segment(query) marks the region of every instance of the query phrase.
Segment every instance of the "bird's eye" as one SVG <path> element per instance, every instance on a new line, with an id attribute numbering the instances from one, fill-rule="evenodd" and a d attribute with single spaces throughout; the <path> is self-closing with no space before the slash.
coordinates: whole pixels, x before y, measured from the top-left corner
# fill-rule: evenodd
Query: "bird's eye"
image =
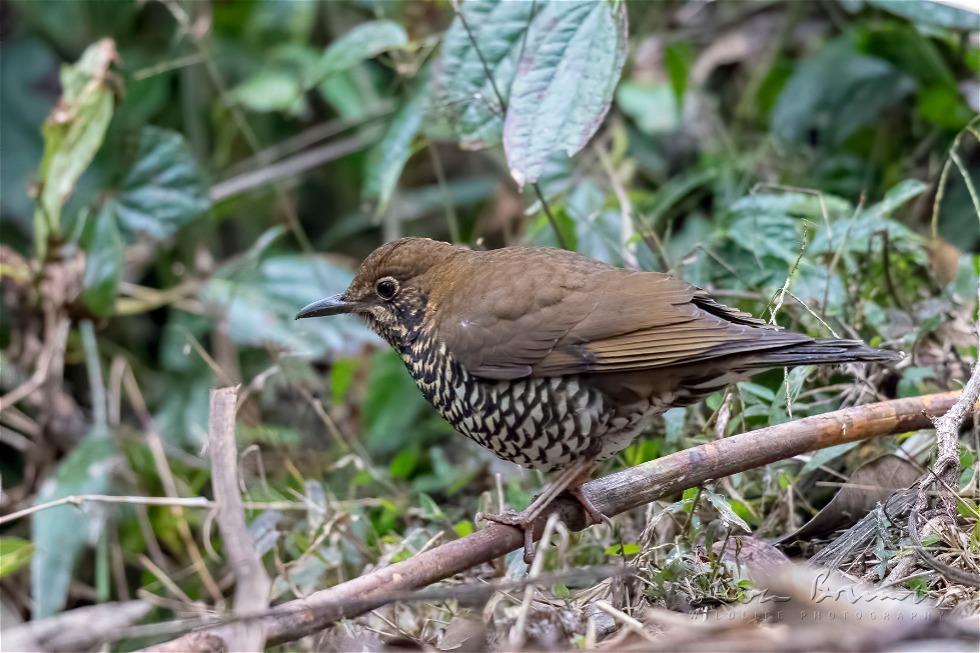
<path id="1" fill-rule="evenodd" d="M 392 299 L 397 293 L 399 289 L 398 281 L 390 277 L 384 277 L 376 282 L 376 294 L 383 299 L 388 300 Z"/>

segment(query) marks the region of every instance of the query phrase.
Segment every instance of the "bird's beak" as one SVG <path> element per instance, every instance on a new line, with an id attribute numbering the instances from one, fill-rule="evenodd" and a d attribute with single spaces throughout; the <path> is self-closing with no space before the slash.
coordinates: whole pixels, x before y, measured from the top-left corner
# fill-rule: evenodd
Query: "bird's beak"
<path id="1" fill-rule="evenodd" d="M 296 320 L 307 318 L 333 315 L 350 313 L 354 311 L 356 307 L 356 303 L 345 300 L 342 295 L 338 294 L 312 303 L 306 306 L 299 311 L 295 317 Z"/>

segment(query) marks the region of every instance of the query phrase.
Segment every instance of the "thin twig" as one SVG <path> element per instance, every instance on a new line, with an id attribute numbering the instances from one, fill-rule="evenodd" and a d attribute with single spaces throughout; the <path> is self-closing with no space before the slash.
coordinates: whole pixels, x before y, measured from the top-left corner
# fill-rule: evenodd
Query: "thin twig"
<path id="1" fill-rule="evenodd" d="M 532 600 L 535 590 L 535 584 L 529 583 L 524 589 L 522 601 L 520 608 L 509 638 L 509 643 L 512 650 L 518 651 L 523 649 L 525 640 L 525 630 Z M 545 550 L 549 546 L 551 537 L 559 518 L 556 513 L 551 513 L 546 523 L 537 549 L 538 553 L 532 563 L 528 577 L 532 582 L 540 576 L 546 555 Z"/>
<path id="2" fill-rule="evenodd" d="M 283 158 L 303 151 L 329 138 L 337 136 L 345 131 L 368 124 L 389 116 L 395 111 L 396 106 L 393 101 L 383 100 L 373 107 L 365 110 L 364 114 L 355 118 L 339 118 L 312 126 L 305 130 L 267 147 L 253 156 L 234 163 L 224 171 L 229 178 L 249 172 L 253 172 Z"/>
<path id="3" fill-rule="evenodd" d="M 951 580 L 956 583 L 973 587 L 980 588 L 980 576 L 943 563 L 929 553 L 920 538 L 918 519 L 918 511 L 912 509 L 909 513 L 908 524 L 908 533 L 913 543 L 913 548 L 918 558 L 926 565 L 943 576 L 947 581 Z"/>
<path id="4" fill-rule="evenodd" d="M 42 351 L 38 358 L 34 373 L 29 379 L 0 398 L 0 413 L 25 398 L 44 385 L 47 379 L 52 366 L 58 358 L 63 358 L 70 322 L 67 318 L 62 318 L 53 330 Z"/>
<path id="5" fill-rule="evenodd" d="M 634 269 L 638 268 L 635 243 L 632 242 L 635 234 L 634 223 L 634 213 L 633 206 L 625 187 L 608 154 L 603 147 L 597 143 L 593 148 L 609 180 L 620 207 L 621 217 L 621 244 L 623 260 L 626 267 Z"/>
<path id="6" fill-rule="evenodd" d="M 950 147 L 949 153 L 941 171 L 934 199 L 930 225 L 930 233 L 933 240 L 939 238 L 938 226 L 941 206 L 945 196 L 951 164 L 955 161 L 952 156 L 958 148 L 963 136 L 968 133 L 972 134 L 980 141 L 980 137 L 974 130 L 975 125 L 980 124 L 980 116 L 976 116 L 968 123 L 965 129 L 958 133 Z M 965 169 L 956 163 L 962 174 Z M 975 197 L 976 193 L 971 193 L 971 199 Z M 978 202 L 974 201 L 975 207 Z M 968 179 L 968 175 L 963 176 Z M 972 186 L 972 179 L 970 185 Z"/>
<path id="7" fill-rule="evenodd" d="M 980 363 L 974 367 L 972 375 L 958 400 L 945 414 L 934 421 L 937 443 L 937 451 L 936 460 L 933 470 L 935 476 L 951 486 L 957 485 L 960 473 L 959 448 L 959 430 L 964 420 L 980 396 Z"/>
<path id="8" fill-rule="evenodd" d="M 127 368 L 127 372 L 123 377 L 123 386 L 130 404 L 143 426 L 148 447 L 151 453 L 157 473 L 166 494 L 172 498 L 177 498 L 179 494 L 176 481 L 168 462 L 161 437 L 150 414 L 131 368 Z M 195 570 L 212 599 L 217 603 L 223 602 L 223 594 L 209 571 L 181 508 L 178 504 L 170 507 L 175 520 L 177 531 L 190 557 Z"/>
<path id="9" fill-rule="evenodd" d="M 426 138 L 426 143 L 432 165 L 433 171 L 436 177 L 446 212 L 447 224 L 449 230 L 450 240 L 455 243 L 460 242 L 460 233 L 459 222 L 448 186 L 442 162 L 436 147 L 431 139 Z"/>
<path id="10" fill-rule="evenodd" d="M 569 249 L 568 244 L 564 237 L 545 197 L 538 183 L 534 181 L 531 186 L 555 234 L 558 245 L 563 249 Z"/>
<path id="11" fill-rule="evenodd" d="M 656 642 L 655 638 L 639 621 L 614 607 L 605 600 L 599 600 L 595 602 L 595 607 L 606 613 L 649 642 Z"/>
<path id="12" fill-rule="evenodd" d="M 218 507 L 217 503 L 204 497 L 172 497 L 85 494 L 81 495 L 72 495 L 29 507 L 0 517 L 0 525 L 5 524 L 41 511 L 64 505 L 72 505 L 79 507 L 86 503 L 100 503 L 191 508 L 214 509 Z M 305 512 L 320 511 L 320 507 L 310 503 L 282 501 L 268 501 L 264 502 L 244 502 L 243 506 L 248 510 L 292 510 Z M 381 505 L 373 500 L 360 501 L 363 505 Z M 351 502 L 337 502 L 347 504 Z"/>
<path id="13" fill-rule="evenodd" d="M 235 433 L 238 387 L 234 386 L 211 390 L 208 433 L 209 453 L 211 460 L 211 483 L 218 506 L 217 519 L 222 538 L 223 546 L 235 577 L 234 612 L 239 615 L 260 613 L 267 609 L 271 584 L 261 559 L 247 528 L 239 485 L 237 448 L 235 442 Z M 265 637 L 262 621 L 247 621 L 233 628 L 228 637 L 229 651 L 264 651 Z"/>
<path id="14" fill-rule="evenodd" d="M 293 177 L 362 149 L 372 143 L 378 130 L 370 130 L 362 133 L 316 147 L 258 169 L 241 174 L 213 185 L 210 192 L 211 200 L 217 202 Z"/>

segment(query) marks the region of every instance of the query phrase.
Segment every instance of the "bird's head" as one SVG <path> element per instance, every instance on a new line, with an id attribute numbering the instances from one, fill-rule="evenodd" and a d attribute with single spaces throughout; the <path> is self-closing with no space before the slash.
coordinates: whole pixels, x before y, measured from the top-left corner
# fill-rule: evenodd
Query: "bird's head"
<path id="1" fill-rule="evenodd" d="M 445 274 L 445 264 L 467 249 L 447 243 L 423 238 L 403 238 L 378 247 L 361 264 L 354 278 L 345 292 L 309 304 L 296 315 L 298 319 L 350 313 L 364 318 L 372 329 L 399 351 L 403 351 L 417 338 L 426 316 L 426 311 L 433 288 Z"/>

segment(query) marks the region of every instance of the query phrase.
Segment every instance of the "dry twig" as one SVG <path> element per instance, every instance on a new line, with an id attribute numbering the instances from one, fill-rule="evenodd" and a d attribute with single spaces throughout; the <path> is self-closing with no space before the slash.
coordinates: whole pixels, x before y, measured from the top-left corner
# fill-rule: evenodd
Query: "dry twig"
<path id="1" fill-rule="evenodd" d="M 235 441 L 235 425 L 237 398 L 237 386 L 211 390 L 209 425 L 209 452 L 211 460 L 213 493 L 218 504 L 217 519 L 224 547 L 236 579 L 234 602 L 235 614 L 244 616 L 261 613 L 268 607 L 270 582 L 246 525 L 238 478 L 238 459 Z M 260 651 L 264 649 L 265 638 L 262 620 L 248 620 L 234 626 L 228 638 L 229 651 Z"/>

